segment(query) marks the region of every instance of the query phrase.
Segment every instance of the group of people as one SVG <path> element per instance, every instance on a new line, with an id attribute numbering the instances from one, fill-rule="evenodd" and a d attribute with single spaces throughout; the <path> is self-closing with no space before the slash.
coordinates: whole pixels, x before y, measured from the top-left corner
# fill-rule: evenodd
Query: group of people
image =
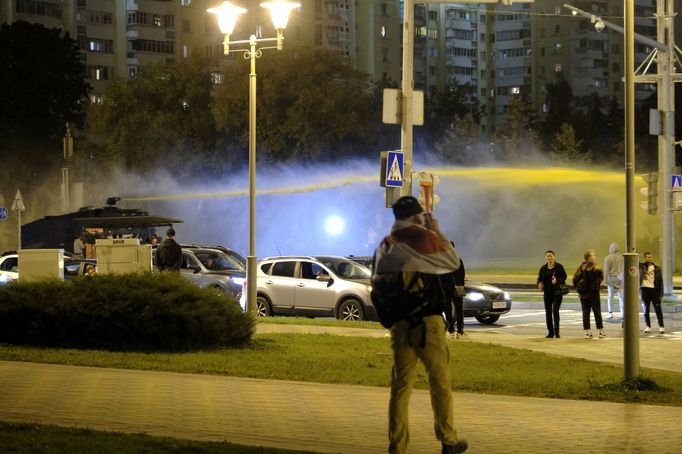
<path id="1" fill-rule="evenodd" d="M 606 337 L 602 318 L 600 294 L 601 285 L 606 279 L 608 318 L 612 320 L 614 300 L 618 298 L 621 323 L 623 319 L 624 310 L 623 301 L 623 258 L 616 242 L 609 246 L 609 252 L 604 261 L 603 269 L 598 266 L 595 249 L 588 249 L 584 255 L 584 260 L 573 274 L 572 283 L 578 293 L 582 310 L 583 327 L 585 331 L 585 338 L 593 338 L 590 321 L 590 314 L 592 313 L 600 339 Z M 546 338 L 560 338 L 560 308 L 566 289 L 567 274 L 563 266 L 557 261 L 553 250 L 546 250 L 545 255 L 546 263 L 540 267 L 537 280 L 538 289 L 543 292 L 548 334 Z M 639 284 L 641 301 L 644 309 L 645 333 L 651 332 L 650 307 L 654 306 L 660 333 L 665 333 L 661 303 L 663 288 L 661 268 L 654 263 L 652 252 L 644 252 L 644 262 L 639 263 Z"/>

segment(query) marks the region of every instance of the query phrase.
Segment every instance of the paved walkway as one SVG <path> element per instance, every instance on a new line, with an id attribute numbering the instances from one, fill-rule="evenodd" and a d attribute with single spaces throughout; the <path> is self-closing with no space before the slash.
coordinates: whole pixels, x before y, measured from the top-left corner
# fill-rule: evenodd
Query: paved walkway
<path id="1" fill-rule="evenodd" d="M 386 419 L 388 388 L 237 378 L 229 377 L 67 366 L 0 361 L 0 420 L 36 422 L 122 432 L 143 432 L 154 435 L 210 441 L 227 441 L 244 444 L 339 453 L 377 453 L 386 451 Z M 456 423 L 460 436 L 469 440 L 472 453 L 682 453 L 682 407 L 673 407 L 455 393 Z M 550 349 L 557 355 L 573 351 L 592 352 L 571 356 L 604 356 L 606 351 L 618 351 L 617 340 L 580 340 L 581 348 L 576 345 L 578 339 L 544 340 L 501 334 L 471 334 L 469 341 L 488 341 L 510 345 L 512 337 L 519 348 Z M 437 453 L 440 449 L 433 436 L 431 409 L 427 390 L 415 390 L 412 398 L 410 420 L 412 453 Z M 259 331 L 294 330 L 301 332 L 324 330 L 329 333 L 382 336 L 385 331 L 259 324 Z M 647 339 L 642 343 L 655 349 L 680 350 L 680 344 L 662 339 Z M 680 370 L 679 364 L 663 369 Z"/>

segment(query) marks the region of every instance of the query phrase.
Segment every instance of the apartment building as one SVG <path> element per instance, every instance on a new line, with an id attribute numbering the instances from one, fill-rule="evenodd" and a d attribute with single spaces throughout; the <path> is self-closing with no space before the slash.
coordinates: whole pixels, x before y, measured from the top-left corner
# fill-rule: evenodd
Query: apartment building
<path id="1" fill-rule="evenodd" d="M 402 53 L 402 9 L 398 1 L 355 1 L 355 68 L 371 76 L 371 80 L 399 84 L 402 77 L 401 71 Z"/>
<path id="2" fill-rule="evenodd" d="M 606 101 L 614 95 L 622 101 L 623 35 L 610 30 L 597 31 L 587 18 L 572 15 L 563 6 L 564 0 L 537 0 L 508 6 L 493 4 L 416 4 L 414 19 L 414 86 L 428 94 L 445 87 L 452 80 L 473 86 L 485 113 L 481 125 L 482 133 L 492 133 L 505 118 L 506 108 L 512 96 L 523 93 L 540 117 L 546 111 L 545 86 L 561 76 L 570 83 L 580 109 L 594 92 Z M 93 87 L 91 102 L 98 102 L 107 84 L 116 77 L 135 77 L 143 66 L 152 63 L 174 63 L 196 52 L 222 53 L 222 38 L 215 17 L 205 11 L 221 0 L 0 0 L 0 22 L 24 20 L 64 29 L 78 40 L 89 81 Z M 375 81 L 401 82 L 403 0 L 300 0 L 302 6 L 292 12 L 285 35 L 287 42 L 312 44 L 333 50 L 350 59 L 358 70 L 365 72 Z M 266 9 L 260 7 L 261 0 L 233 0 L 250 11 L 237 22 L 232 39 L 247 39 L 249 35 L 275 36 Z M 622 2 L 618 0 L 580 0 L 573 6 L 622 24 Z M 636 0 L 636 32 L 655 38 L 654 0 Z M 637 84 L 637 99 L 647 98 L 655 89 L 653 85 Z M 641 63 L 651 50 L 636 42 L 636 60 Z"/>

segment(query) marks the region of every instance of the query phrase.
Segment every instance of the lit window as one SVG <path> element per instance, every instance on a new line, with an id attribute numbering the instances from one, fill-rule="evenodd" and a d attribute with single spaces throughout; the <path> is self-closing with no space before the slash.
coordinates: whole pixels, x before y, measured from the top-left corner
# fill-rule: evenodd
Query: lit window
<path id="1" fill-rule="evenodd" d="M 211 75 L 212 83 L 216 85 L 221 84 L 223 79 L 222 74 L 218 72 L 212 72 Z"/>
<path id="2" fill-rule="evenodd" d="M 511 89 L 511 93 L 514 94 L 520 94 L 520 87 L 512 87 Z"/>
<path id="3" fill-rule="evenodd" d="M 181 6 L 187 7 L 191 5 L 191 0 L 181 0 Z"/>
<path id="4" fill-rule="evenodd" d="M 95 71 L 95 79 L 97 80 L 101 80 L 101 69 L 99 68 L 98 67 Z"/>
<path id="5" fill-rule="evenodd" d="M 380 35 L 382 38 L 386 37 L 386 26 L 383 26 L 382 24 L 381 28 Z"/>

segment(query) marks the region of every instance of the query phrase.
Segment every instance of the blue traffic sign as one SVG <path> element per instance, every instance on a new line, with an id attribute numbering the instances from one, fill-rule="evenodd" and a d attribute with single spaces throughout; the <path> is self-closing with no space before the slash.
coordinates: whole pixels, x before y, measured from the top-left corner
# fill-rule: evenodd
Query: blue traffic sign
<path id="1" fill-rule="evenodd" d="M 682 175 L 677 175 L 673 174 L 672 176 L 671 174 L 671 187 L 674 188 L 682 188 Z"/>
<path id="2" fill-rule="evenodd" d="M 0 221 L 5 220 L 8 218 L 8 212 L 6 208 L 4 207 L 0 207 Z"/>
<path id="3" fill-rule="evenodd" d="M 402 187 L 404 179 L 404 154 L 399 151 L 389 151 L 387 155 L 386 176 L 386 187 Z"/>

